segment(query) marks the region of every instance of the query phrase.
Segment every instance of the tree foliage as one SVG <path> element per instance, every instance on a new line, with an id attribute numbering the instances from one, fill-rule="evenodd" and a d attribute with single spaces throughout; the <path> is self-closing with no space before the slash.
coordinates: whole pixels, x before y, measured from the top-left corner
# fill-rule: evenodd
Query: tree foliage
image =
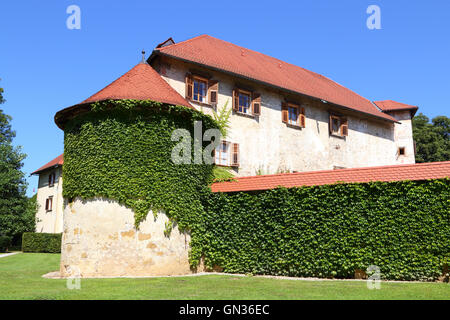
<path id="1" fill-rule="evenodd" d="M 0 108 L 0 233 L 9 237 L 20 238 L 21 234 L 26 231 L 34 231 L 35 218 L 30 208 L 30 200 L 25 196 L 27 185 L 24 174 L 22 171 L 23 161 L 26 156 L 22 151 L 20 147 L 14 147 L 12 143 L 15 133 L 10 124 L 11 116 L 6 114 Z M 0 101 L 4 103 L 3 94 L 3 89 L 0 88 Z"/>
<path id="2" fill-rule="evenodd" d="M 425 162 L 448 161 L 450 160 L 450 118 L 443 116 L 438 116 L 432 119 L 431 123 L 429 122 L 429 118 L 421 113 L 413 118 L 413 132 L 416 145 L 416 162 L 421 163 Z"/>

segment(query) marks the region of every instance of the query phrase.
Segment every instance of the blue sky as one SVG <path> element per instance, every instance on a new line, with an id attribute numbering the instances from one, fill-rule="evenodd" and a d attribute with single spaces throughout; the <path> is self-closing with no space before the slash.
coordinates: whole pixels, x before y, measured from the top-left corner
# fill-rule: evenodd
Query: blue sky
<path id="1" fill-rule="evenodd" d="M 390 99 L 419 106 L 421 111 L 431 118 L 438 115 L 449 116 L 450 86 L 450 1 L 357 0 L 231 1 L 190 2 L 186 1 L 91 1 L 84 0 L 22 1 L 2 1 L 0 8 L 0 28 L 2 32 L 0 52 L 0 86 L 4 88 L 7 101 L 1 108 L 13 117 L 12 126 L 18 132 L 14 144 L 21 145 L 28 156 L 23 169 L 28 174 L 63 152 L 63 133 L 52 121 L 57 110 L 76 104 L 104 87 L 139 62 L 142 48 L 146 50 L 148 55 L 157 44 L 170 37 L 180 41 L 205 33 L 275 57 L 325 75 L 371 100 Z M 66 26 L 66 8 L 73 3 L 81 8 L 81 30 L 69 30 Z M 370 30 L 366 27 L 367 7 L 373 4 L 381 8 L 381 30 Z M 28 195 L 32 194 L 37 185 L 37 177 L 29 177 Z"/>

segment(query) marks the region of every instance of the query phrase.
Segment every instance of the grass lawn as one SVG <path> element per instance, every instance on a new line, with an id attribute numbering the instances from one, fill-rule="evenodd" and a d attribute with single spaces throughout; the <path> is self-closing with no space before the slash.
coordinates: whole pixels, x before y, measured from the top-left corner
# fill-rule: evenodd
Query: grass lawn
<path id="1" fill-rule="evenodd" d="M 40 276 L 46 273 L 58 270 L 60 256 L 56 254 L 33 254 L 29 253 L 0 258 L 0 299 L 256 299 L 406 299 L 450 299 L 450 284 L 440 283 L 381 283 L 381 290 L 368 290 L 365 282 L 335 281 L 300 281 L 246 277 L 224 276 L 213 275 L 193 277 L 123 279 L 81 279 L 81 290 L 69 290 L 66 286 L 66 280 L 45 279 Z"/>

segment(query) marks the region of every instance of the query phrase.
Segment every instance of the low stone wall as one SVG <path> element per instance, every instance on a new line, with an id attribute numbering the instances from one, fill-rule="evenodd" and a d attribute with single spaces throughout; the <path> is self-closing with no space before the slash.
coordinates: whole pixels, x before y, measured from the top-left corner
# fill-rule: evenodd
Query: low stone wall
<path id="1" fill-rule="evenodd" d="M 78 276 L 83 277 L 128 276 L 145 276 L 180 275 L 193 273 L 189 265 L 188 257 L 190 238 L 189 233 L 180 233 L 175 223 L 169 237 L 164 236 L 165 224 L 168 220 L 167 216 L 160 211 L 155 219 L 152 211 L 141 224 L 138 231 L 134 226 L 134 213 L 129 209 L 111 200 L 100 198 L 85 201 L 77 198 L 70 204 L 65 205 L 64 212 L 64 229 L 63 233 L 60 271 L 62 277 Z"/>

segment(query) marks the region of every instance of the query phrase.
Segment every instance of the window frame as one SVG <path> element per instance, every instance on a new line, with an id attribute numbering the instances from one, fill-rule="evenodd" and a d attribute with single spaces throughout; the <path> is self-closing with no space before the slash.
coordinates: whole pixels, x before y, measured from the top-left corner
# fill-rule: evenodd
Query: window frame
<path id="1" fill-rule="evenodd" d="M 398 147 L 398 156 L 406 156 L 406 147 L 402 146 L 404 147 Z"/>
<path id="2" fill-rule="evenodd" d="M 237 112 L 241 114 L 248 115 L 253 115 L 252 104 L 252 94 L 250 91 L 239 89 L 238 94 L 238 103 Z M 241 99 L 240 100 L 241 94 L 244 95 L 246 95 L 248 97 L 248 101 L 247 112 L 241 111 L 241 103 L 240 105 Z"/>
<path id="3" fill-rule="evenodd" d="M 197 103 L 204 104 L 208 104 L 208 79 L 196 75 L 192 75 L 192 101 Z M 196 100 L 195 97 L 195 81 L 204 83 L 205 87 L 204 90 L 204 94 L 206 95 L 202 95 L 203 99 L 203 101 Z"/>
<path id="4" fill-rule="evenodd" d="M 339 138 L 344 138 L 348 136 L 348 120 L 346 116 L 338 115 L 339 114 L 330 113 L 329 118 L 329 130 L 330 136 L 341 137 Z M 338 122 L 338 131 L 334 131 L 333 120 L 337 120 Z M 344 134 L 344 125 L 346 127 L 346 131 Z"/>
<path id="5" fill-rule="evenodd" d="M 239 167 L 239 162 L 240 158 L 239 151 L 239 144 L 237 143 L 233 143 L 229 141 L 225 140 L 222 140 L 219 146 L 215 149 L 214 150 L 214 164 L 218 166 L 227 167 Z M 222 149 L 221 147 L 225 144 L 226 146 L 226 159 L 225 164 L 221 162 L 222 158 Z M 236 161 L 234 161 L 235 159 L 236 157 Z"/>
<path id="6" fill-rule="evenodd" d="M 46 198 L 45 206 L 45 210 L 48 212 L 52 211 L 53 197 L 54 196 L 50 196 Z"/>
<path id="7" fill-rule="evenodd" d="M 48 185 L 49 187 L 53 187 L 55 183 L 56 179 L 56 175 L 55 172 L 51 172 L 49 175 L 48 180 Z"/>

